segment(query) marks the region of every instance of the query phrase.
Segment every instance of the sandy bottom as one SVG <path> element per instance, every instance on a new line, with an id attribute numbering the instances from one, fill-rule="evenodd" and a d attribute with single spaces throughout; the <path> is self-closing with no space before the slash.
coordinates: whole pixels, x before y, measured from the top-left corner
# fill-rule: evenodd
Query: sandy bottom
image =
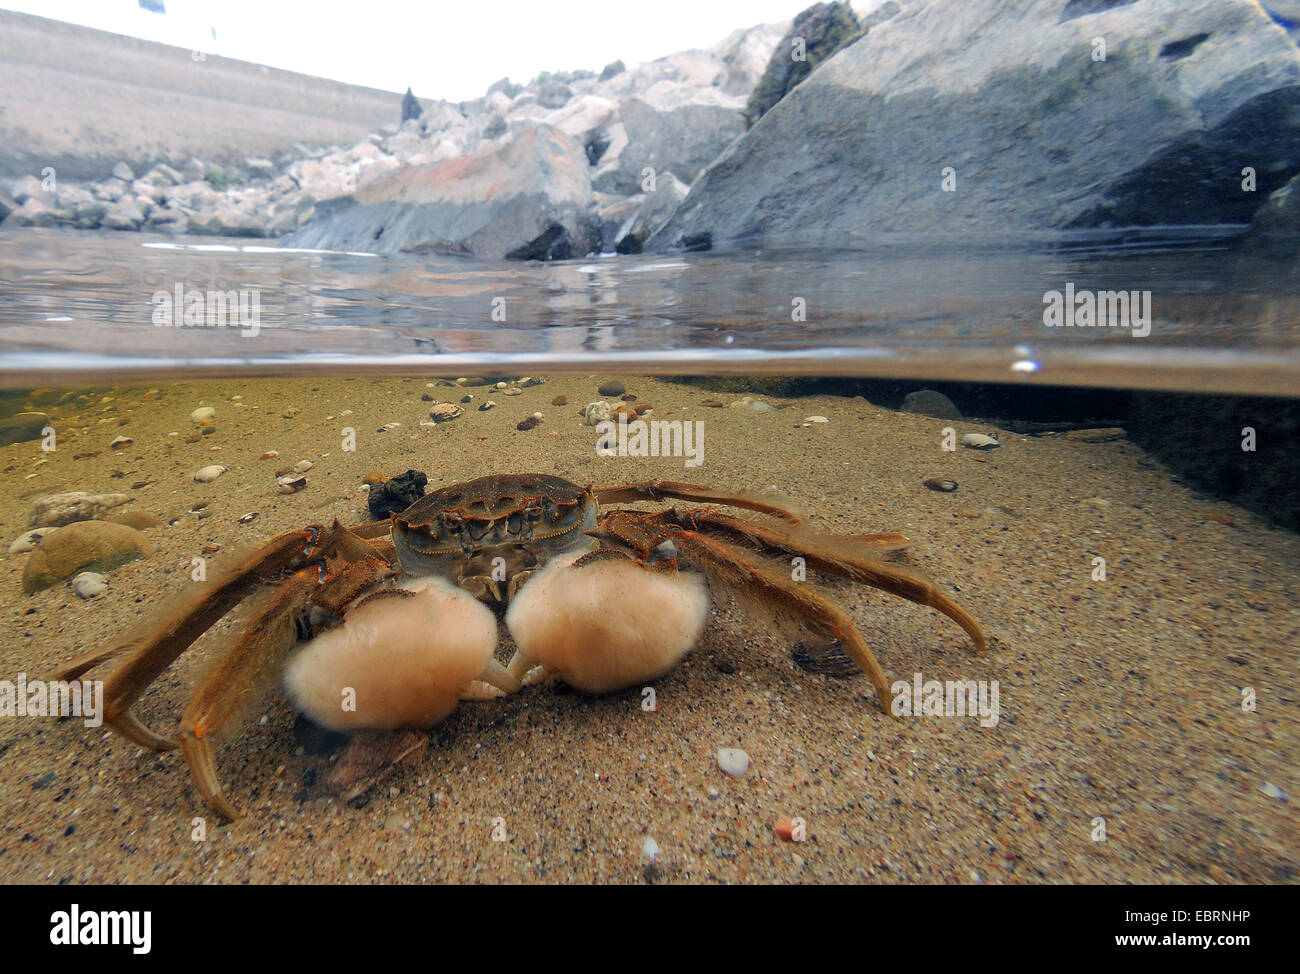
<path id="1" fill-rule="evenodd" d="M 981 657 L 947 617 L 875 590 L 809 577 L 848 610 L 892 679 L 999 681 L 1000 720 L 985 728 L 977 716 L 886 718 L 866 678 L 808 674 L 792 662 L 790 642 L 721 596 L 697 649 L 655 686 L 657 710 L 644 711 L 640 689 L 590 699 L 547 681 L 510 699 L 465 704 L 433 732 L 429 751 L 358 803 L 332 798 L 324 783 L 338 752 L 314 748 L 276 686 L 218 744 L 219 771 L 244 818 L 223 826 L 200 800 L 178 753 L 153 754 L 76 719 L 0 717 L 0 878 L 7 882 L 1168 882 L 1295 882 L 1298 862 L 1297 537 L 1193 494 L 1131 444 L 1002 435 L 999 450 L 942 452 L 941 422 L 841 398 L 770 399 L 780 409 L 763 414 L 700 404 L 737 397 L 652 379 L 624 379 L 659 418 L 705 421 L 704 467 L 687 471 L 681 458 L 599 458 L 577 412 L 605 377 L 555 377 L 480 414 L 485 388 L 457 421 L 422 429 L 424 392 L 455 400 L 461 392 L 426 388 L 426 380 L 230 382 L 97 390 L 88 402 L 49 408 L 60 437 L 54 454 L 32 443 L 0 448 L 0 551 L 25 528 L 35 498 L 58 490 L 123 491 L 163 524 L 147 531 L 154 555 L 112 571 L 107 595 L 84 602 L 63 586 L 27 597 L 19 584 L 26 555 L 0 557 L 2 678 L 36 677 L 115 634 L 189 583 L 190 561 L 211 544 L 210 573 L 280 532 L 316 521 L 365 521 L 364 475 L 422 469 L 435 487 L 492 473 L 540 471 L 599 486 L 663 476 L 728 489 L 775 487 L 802 505 L 817 526 L 832 532 L 904 531 L 913 541 L 909 557 L 982 622 L 994 645 Z M 186 699 L 235 627 L 220 624 L 155 682 L 139 711 L 152 726 L 173 728 Z M 303 458 L 315 462 L 302 493 L 277 494 L 272 470 Z M 714 757 L 718 747 L 744 748 L 753 762 L 744 778 L 725 776 Z M 192 409 L 216 406 L 216 433 L 186 444 Z M 779 817 L 804 819 L 806 839 L 787 842 L 774 829 Z M 211 485 L 192 482 L 194 470 L 214 462 L 233 468 Z M 929 476 L 959 481 L 954 494 L 927 490 Z M 356 452 L 341 451 L 341 427 L 356 427 Z M 546 420 L 522 433 L 514 425 L 537 410 Z M 650 867 L 642 849 L 648 836 L 661 851 Z M 1095 556 L 1106 559 L 1106 581 L 1093 581 Z M 121 452 L 107 446 L 120 433 L 135 441 Z M 1243 687 L 1254 689 L 1255 710 L 1242 709 Z M 796 429 L 814 413 L 831 422 Z"/>

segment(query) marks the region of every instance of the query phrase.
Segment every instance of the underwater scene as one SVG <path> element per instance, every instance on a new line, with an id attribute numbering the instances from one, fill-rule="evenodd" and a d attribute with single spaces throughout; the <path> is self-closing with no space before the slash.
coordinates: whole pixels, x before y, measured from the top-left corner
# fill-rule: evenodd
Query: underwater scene
<path id="1" fill-rule="evenodd" d="M 463 883 L 508 884 L 1291 884 L 1298 872 L 1300 433 L 1300 50 L 1284 4 L 904 0 L 811 6 L 669 57 L 493 84 L 485 96 L 381 100 L 372 88 L 311 89 L 277 68 L 250 81 L 237 57 L 167 60 L 177 48 L 3 10 L 12 91 L 82 45 L 137 65 L 166 64 L 180 104 L 206 90 L 180 78 L 202 64 L 222 80 L 214 97 L 249 107 L 243 136 L 140 110 L 138 139 L 169 130 L 167 145 L 20 126 L 15 106 L 0 176 L 0 753 L 0 882 L 32 884 Z M 1067 130 L 1128 111 L 1095 146 Z"/>

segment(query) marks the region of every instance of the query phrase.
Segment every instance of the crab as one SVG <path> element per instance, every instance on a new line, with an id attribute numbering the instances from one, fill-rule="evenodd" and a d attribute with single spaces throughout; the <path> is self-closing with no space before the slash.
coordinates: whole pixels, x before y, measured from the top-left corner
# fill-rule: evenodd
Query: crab
<path id="1" fill-rule="evenodd" d="M 900 534 L 829 535 L 816 532 L 773 497 L 656 479 L 630 485 L 592 489 L 546 474 L 490 476 L 437 489 L 388 519 L 348 528 L 336 521 L 284 533 L 213 580 L 178 596 L 160 617 L 147 619 L 111 643 L 62 664 L 55 677 L 69 681 L 118 656 L 128 656 L 105 682 L 105 724 L 141 747 L 161 751 L 180 747 L 200 795 L 224 818 L 239 817 L 218 778 L 212 736 L 233 722 L 243 705 L 280 671 L 293 704 L 317 724 L 342 732 L 426 729 L 447 717 L 462 700 L 516 693 L 537 665 L 580 691 L 597 695 L 643 684 L 668 673 L 697 642 L 709 614 L 709 588 L 725 589 L 844 653 L 870 678 L 884 713 L 889 714 L 890 683 L 850 617 L 789 565 L 847 579 L 935 609 L 954 620 L 983 652 L 988 644 L 979 623 L 928 579 L 882 559 L 909 542 Z M 138 719 L 132 707 L 157 677 L 212 625 L 258 591 L 264 594 L 239 637 L 219 658 L 190 699 L 175 734 L 161 734 Z M 761 515 L 743 518 L 715 507 L 629 509 L 621 505 L 671 500 L 732 507 Z M 518 649 L 506 665 L 494 658 L 501 615 Z"/>

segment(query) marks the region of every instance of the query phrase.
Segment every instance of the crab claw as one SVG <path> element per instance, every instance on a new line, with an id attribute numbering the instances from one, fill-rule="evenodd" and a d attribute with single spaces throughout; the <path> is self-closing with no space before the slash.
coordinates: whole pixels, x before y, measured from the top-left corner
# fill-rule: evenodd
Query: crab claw
<path id="1" fill-rule="evenodd" d="M 491 611 L 465 591 L 440 578 L 429 577 L 368 597 L 347 613 L 342 624 L 310 641 L 286 664 L 284 683 L 295 704 L 315 722 L 338 731 L 431 727 L 455 710 L 462 691 L 488 668 L 497 639 L 496 619 Z"/>
<path id="2" fill-rule="evenodd" d="M 541 664 L 578 690 L 595 694 L 613 691 L 655 679 L 672 669 L 695 644 L 706 622 L 709 605 L 706 583 L 700 574 L 648 570 L 620 551 L 605 549 L 552 561 L 520 589 L 506 615 L 506 623 L 523 656 Z"/>

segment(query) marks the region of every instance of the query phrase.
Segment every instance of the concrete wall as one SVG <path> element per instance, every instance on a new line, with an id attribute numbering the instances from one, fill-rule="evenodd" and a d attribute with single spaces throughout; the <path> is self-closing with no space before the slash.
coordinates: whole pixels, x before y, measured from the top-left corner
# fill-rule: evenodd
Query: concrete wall
<path id="1" fill-rule="evenodd" d="M 177 164 L 195 156 L 224 163 L 273 154 L 296 144 L 349 144 L 386 123 L 401 121 L 401 95 L 211 56 L 197 62 L 187 50 L 0 9 L 0 177 L 11 178 L 52 165 L 62 178 L 87 179 L 105 177 L 115 162 L 125 159 L 138 173 L 159 160 Z"/>

